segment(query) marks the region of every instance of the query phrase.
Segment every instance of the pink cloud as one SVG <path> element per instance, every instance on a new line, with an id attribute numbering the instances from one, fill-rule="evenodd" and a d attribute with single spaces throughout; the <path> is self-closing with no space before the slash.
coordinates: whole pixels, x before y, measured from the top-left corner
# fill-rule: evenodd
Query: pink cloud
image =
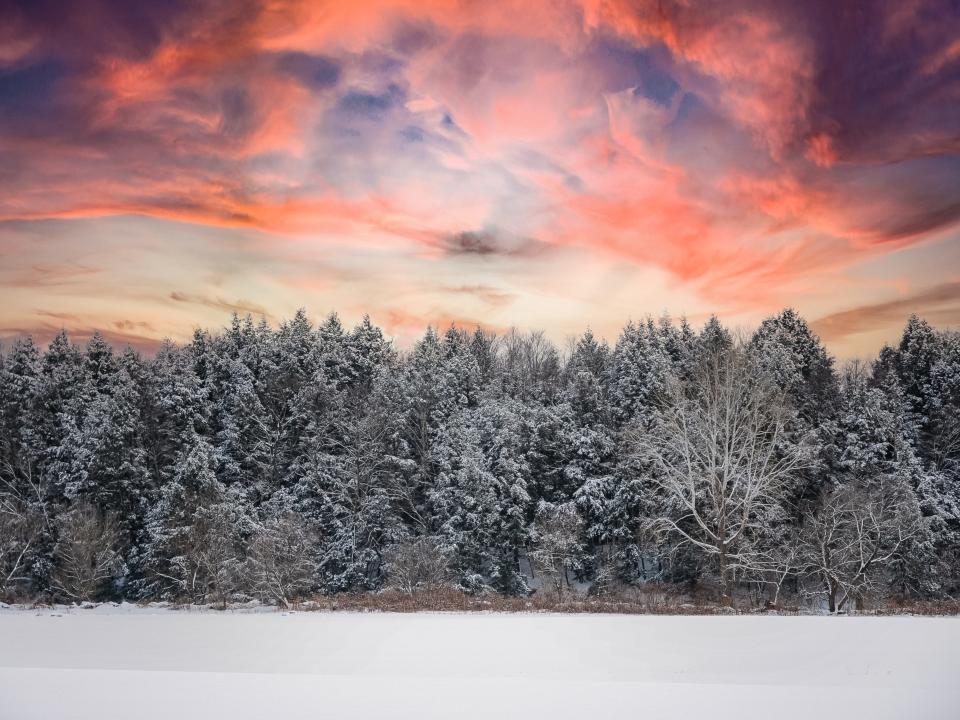
<path id="1" fill-rule="evenodd" d="M 937 0 L 912 4 L 880 3 L 869 23 L 876 41 L 864 46 L 855 22 L 842 13 L 794 4 L 600 0 L 466 4 L 454 0 L 309 3 L 294 2 L 202 5 L 167 17 L 131 36 L 96 18 L 71 14 L 55 27 L 37 24 L 26 14 L 0 31 L 0 68 L 22 72 L 32 93 L 7 102 L 0 119 L 7 185 L 17 190 L 0 198 L 0 222 L 140 215 L 238 231 L 257 230 L 256 241 L 267 246 L 277 234 L 304 246 L 389 247 L 412 262 L 445 263 L 455 258 L 471 271 L 487 257 L 527 263 L 544 247 L 565 246 L 661 272 L 678 288 L 690 289 L 705 301 L 741 311 L 768 309 L 816 290 L 813 279 L 827 275 L 842 285 L 844 271 L 886 253 L 935 239 L 960 222 L 957 117 L 958 23 Z M 450 238 L 481 243 L 475 248 L 452 248 Z M 483 287 L 474 277 L 446 287 Z M 394 317 L 397 328 L 417 321 Z"/>

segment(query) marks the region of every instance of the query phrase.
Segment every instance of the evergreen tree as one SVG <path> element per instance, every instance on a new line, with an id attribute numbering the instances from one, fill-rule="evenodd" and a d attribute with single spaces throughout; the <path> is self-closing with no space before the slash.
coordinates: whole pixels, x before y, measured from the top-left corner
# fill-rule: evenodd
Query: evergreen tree
<path id="1" fill-rule="evenodd" d="M 620 427 L 631 422 L 646 420 L 655 408 L 667 378 L 673 370 L 673 366 L 682 366 L 688 362 L 686 339 L 662 327 L 659 333 L 651 334 L 649 327 L 635 325 L 631 321 L 623 330 L 613 352 L 610 373 L 610 399 L 615 419 Z M 673 348 L 673 354 L 668 349 L 664 340 Z"/>
<path id="2" fill-rule="evenodd" d="M 429 494 L 431 523 L 441 537 L 442 546 L 449 549 L 459 586 L 468 592 L 477 592 L 487 586 L 494 569 L 493 528 L 496 522 L 497 502 L 494 477 L 487 466 L 475 411 L 464 409 L 453 417 L 439 430 L 432 448 L 432 459 L 437 469 L 436 484 Z"/>
<path id="3" fill-rule="evenodd" d="M 49 529 L 48 499 L 40 469 L 43 448 L 39 434 L 40 415 L 37 408 L 40 386 L 40 353 L 31 338 L 16 341 L 7 355 L 0 355 L 0 597 L 35 590 L 49 568 L 48 554 L 52 541 Z"/>
<path id="4" fill-rule="evenodd" d="M 244 532 L 249 533 L 250 528 L 242 498 L 236 490 L 231 491 L 217 477 L 217 459 L 214 450 L 203 436 L 195 435 L 185 447 L 174 476 L 161 490 L 158 502 L 149 511 L 146 527 L 147 540 L 144 551 L 145 578 L 139 586 L 141 596 L 168 599 L 188 598 L 195 602 L 225 602 L 235 593 L 240 576 L 243 559 L 240 548 Z"/>
<path id="5" fill-rule="evenodd" d="M 383 333 L 379 327 L 373 325 L 368 315 L 364 315 L 362 321 L 354 329 L 347 340 L 348 354 L 353 382 L 359 388 L 369 391 L 380 370 L 394 361 L 394 353 L 390 344 L 384 337 Z"/>
<path id="6" fill-rule="evenodd" d="M 224 603 L 249 596 L 288 605 L 307 592 L 370 591 L 390 582 L 408 588 L 451 580 L 467 592 L 529 593 L 532 567 L 547 574 L 561 598 L 575 579 L 599 590 L 651 580 L 698 581 L 718 567 L 723 579 L 743 590 L 748 581 L 794 593 L 833 594 L 836 604 L 861 602 L 867 592 L 945 597 L 960 590 L 960 338 L 912 316 L 898 344 L 883 349 L 868 370 L 853 363 L 839 378 L 824 347 L 797 313 L 788 309 L 764 321 L 743 348 L 715 316 L 698 333 L 666 316 L 625 325 L 612 350 L 589 330 L 575 340 L 565 360 L 542 333 L 428 330 L 409 351 L 400 353 L 366 315 L 350 332 L 333 313 L 316 328 L 302 309 L 278 327 L 235 314 L 222 332 L 197 331 L 184 346 L 167 341 L 146 361 L 131 349 L 117 351 L 97 332 L 81 351 L 60 331 L 44 353 L 26 338 L 0 354 L 0 596 L 69 599 L 120 597 Z M 720 385 L 734 400 L 763 385 L 773 406 L 749 404 L 756 417 L 776 416 L 776 433 L 758 440 L 773 467 L 789 466 L 759 505 L 750 497 L 749 530 L 716 547 L 691 524 L 698 516 L 707 535 L 713 526 L 708 478 L 693 473 L 692 515 L 676 505 L 689 486 L 665 493 L 664 467 L 686 478 L 671 450 L 686 431 L 682 412 L 694 412 L 714 432 L 727 431 L 710 392 Z M 839 537 L 883 551 L 864 568 L 838 544 L 840 566 L 809 559 L 809 544 L 835 530 Z M 703 372 L 736 355 L 737 380 Z M 657 533 L 656 518 L 672 521 L 687 543 Z M 709 438 L 686 438 L 690 447 L 717 449 Z M 835 570 L 846 578 L 830 589 L 822 583 Z M 863 532 L 875 509 L 879 521 L 873 534 Z M 690 460 L 716 472 L 708 457 Z M 730 482 L 745 480 L 727 466 Z M 726 552 L 734 564 L 715 563 Z"/>

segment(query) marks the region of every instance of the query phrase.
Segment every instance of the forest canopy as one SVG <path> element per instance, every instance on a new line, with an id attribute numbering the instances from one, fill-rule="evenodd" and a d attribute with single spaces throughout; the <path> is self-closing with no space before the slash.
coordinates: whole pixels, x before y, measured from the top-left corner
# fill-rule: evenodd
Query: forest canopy
<path id="1" fill-rule="evenodd" d="M 724 601 L 748 587 L 773 605 L 787 595 L 835 612 L 881 597 L 949 598 L 960 587 L 960 337 L 911 316 L 897 345 L 884 348 L 872 362 L 838 365 L 796 311 L 784 310 L 741 338 L 712 317 L 701 329 L 665 317 L 627 324 L 612 347 L 587 331 L 563 353 L 539 333 L 429 329 L 409 351 L 400 353 L 368 318 L 348 331 L 334 314 L 315 327 L 302 310 L 277 328 L 238 316 L 221 332 L 196 331 L 189 344 L 164 343 L 153 358 L 111 347 L 99 334 L 79 348 L 61 331 L 44 351 L 27 337 L 0 353 L 0 596 L 9 600 L 171 600 L 204 603 L 254 599 L 286 605 L 313 594 L 449 586 L 471 593 L 589 592 L 601 594 L 647 583 L 708 588 Z"/>

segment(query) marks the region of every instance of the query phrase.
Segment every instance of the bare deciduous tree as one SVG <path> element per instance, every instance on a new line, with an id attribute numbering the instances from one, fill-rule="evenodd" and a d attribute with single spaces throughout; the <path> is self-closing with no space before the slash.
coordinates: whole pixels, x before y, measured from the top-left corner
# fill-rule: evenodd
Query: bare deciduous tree
<path id="1" fill-rule="evenodd" d="M 934 465 L 937 469 L 945 469 L 951 461 L 955 461 L 960 455 L 960 417 L 952 414 L 947 414 L 935 429 L 931 441 L 931 452 Z"/>
<path id="2" fill-rule="evenodd" d="M 240 586 L 242 579 L 242 556 L 239 549 L 236 525 L 231 508 L 219 503 L 199 508 L 196 520 L 187 530 L 182 554 L 173 558 L 171 562 L 175 575 L 172 579 L 177 580 L 183 593 L 195 602 L 215 601 L 225 608 L 227 602 Z"/>
<path id="3" fill-rule="evenodd" d="M 766 598 L 768 608 L 777 609 L 782 590 L 789 580 L 796 579 L 805 568 L 803 540 L 794 528 L 785 528 L 779 537 L 766 538 L 767 547 L 741 553 L 749 559 L 748 566 L 744 568 L 744 579 L 754 584 L 758 589 L 758 599 Z"/>
<path id="4" fill-rule="evenodd" d="M 295 513 L 291 512 L 272 519 L 256 530 L 250 544 L 245 568 L 248 585 L 261 600 L 277 602 L 285 607 L 290 607 L 292 601 L 306 593 L 312 586 L 316 569 L 316 563 L 313 551 L 316 541 L 314 534 L 309 531 L 303 518 Z"/>
<path id="5" fill-rule="evenodd" d="M 556 349 L 542 332 L 523 333 L 512 327 L 504 336 L 498 339 L 497 354 L 502 376 L 511 385 L 510 390 L 515 397 L 524 398 L 534 393 L 545 384 L 556 378 L 559 374 L 560 360 Z"/>
<path id="6" fill-rule="evenodd" d="M 895 557 L 909 540 L 920 532 L 922 520 L 915 496 L 902 478 L 881 475 L 870 485 L 848 485 L 824 494 L 817 510 L 806 515 L 804 522 L 803 545 L 803 570 L 814 579 L 818 587 L 812 593 L 825 597 L 831 613 L 842 611 L 851 600 L 859 606 L 867 594 L 875 589 L 884 572 L 886 564 Z"/>
<path id="7" fill-rule="evenodd" d="M 652 468 L 652 484 L 662 495 L 662 511 L 647 524 L 650 530 L 676 534 L 685 542 L 716 558 L 721 598 L 725 599 L 731 570 L 750 568 L 755 556 L 748 541 L 777 515 L 787 479 L 803 464 L 803 451 L 785 438 L 788 409 L 785 394 L 754 366 L 744 349 L 737 347 L 708 357 L 689 380 L 670 379 L 663 403 L 650 427 L 633 431 L 633 451 Z"/>
<path id="8" fill-rule="evenodd" d="M 535 548 L 530 555 L 531 564 L 550 579 L 559 601 L 563 601 L 563 590 L 570 585 L 569 574 L 571 570 L 575 570 L 579 557 L 583 550 L 581 539 L 583 532 L 583 521 L 572 503 L 553 505 L 541 502 L 534 525 L 534 536 Z"/>
<path id="9" fill-rule="evenodd" d="M 17 594 L 17 588 L 29 582 L 28 561 L 29 554 L 39 537 L 42 526 L 41 517 L 29 509 L 16 512 L 0 512 L 0 597 L 11 597 Z"/>
<path id="10" fill-rule="evenodd" d="M 450 567 L 450 553 L 430 537 L 418 537 L 417 538 L 393 545 L 384 551 L 384 562 L 387 578 L 389 583 L 408 593 L 421 588 L 428 589 L 437 588 L 449 583 L 452 577 Z"/>
<path id="11" fill-rule="evenodd" d="M 115 517 L 111 513 L 103 514 L 90 504 L 82 503 L 63 516 L 59 524 L 59 536 L 55 551 L 56 566 L 51 579 L 56 591 L 68 599 L 76 601 L 95 599 L 110 580 L 115 578 L 123 569 L 123 563 L 119 552 L 120 534 Z"/>
<path id="12" fill-rule="evenodd" d="M 34 464 L 26 457 L 17 462 L 0 461 L 0 597 L 9 597 L 29 582 L 29 566 L 30 556 L 50 523 L 46 509 L 45 490 L 34 471 Z"/>

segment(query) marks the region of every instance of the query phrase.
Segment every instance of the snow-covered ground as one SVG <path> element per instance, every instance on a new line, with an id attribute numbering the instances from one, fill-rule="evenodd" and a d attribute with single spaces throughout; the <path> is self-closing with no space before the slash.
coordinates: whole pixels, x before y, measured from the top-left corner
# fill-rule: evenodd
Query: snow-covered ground
<path id="1" fill-rule="evenodd" d="M 751 719 L 914 718 L 918 720 L 960 719 L 960 618 L 699 617 L 503 614 L 402 614 L 190 612 L 143 609 L 100 609 L 88 610 L 0 610 L 0 720 L 51 720 L 133 718 L 140 720 L 347 718 L 549 718 L 668 718 Z"/>

